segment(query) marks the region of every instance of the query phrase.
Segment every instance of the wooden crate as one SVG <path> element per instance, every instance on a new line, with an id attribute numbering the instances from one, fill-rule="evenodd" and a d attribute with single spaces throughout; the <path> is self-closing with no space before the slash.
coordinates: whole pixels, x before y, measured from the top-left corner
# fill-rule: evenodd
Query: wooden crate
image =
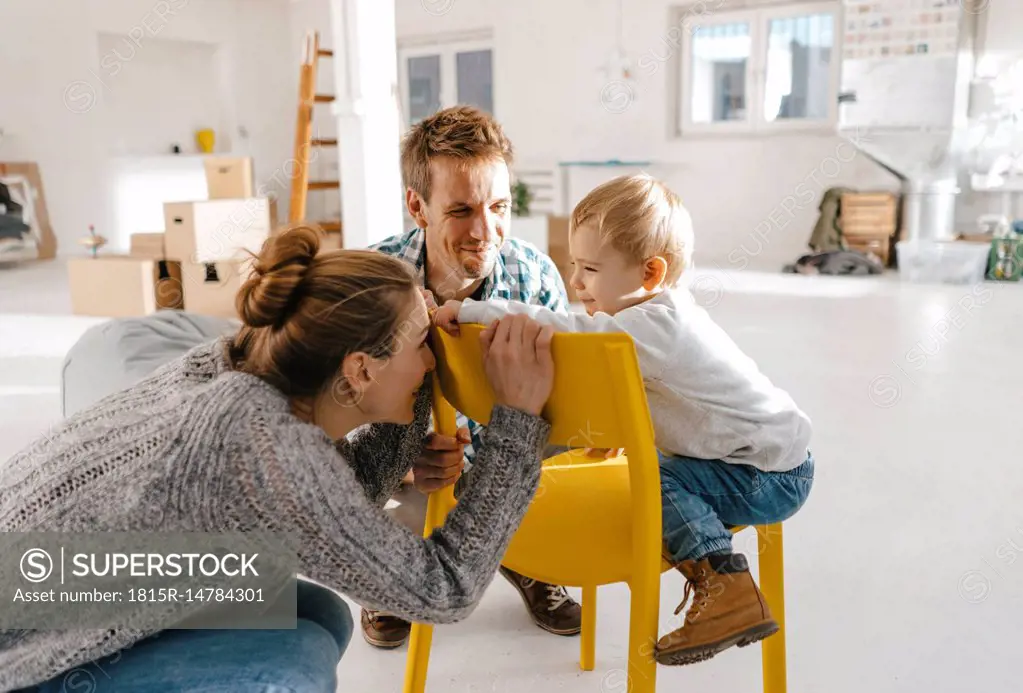
<path id="1" fill-rule="evenodd" d="M 850 249 L 874 253 L 888 266 L 891 255 L 891 243 L 898 230 L 898 196 L 892 193 L 880 192 L 846 193 L 841 196 L 840 209 L 840 225 L 844 239 Z"/>
<path id="2" fill-rule="evenodd" d="M 872 253 L 878 257 L 886 267 L 888 266 L 891 252 L 891 240 L 890 236 L 874 237 L 865 236 L 852 239 L 847 239 L 846 244 L 850 250 L 856 250 L 865 253 Z"/>
<path id="3" fill-rule="evenodd" d="M 896 195 L 889 193 L 850 193 L 841 195 L 840 210 L 841 227 L 844 236 L 876 236 L 884 234 L 893 235 L 897 227 L 898 208 Z"/>

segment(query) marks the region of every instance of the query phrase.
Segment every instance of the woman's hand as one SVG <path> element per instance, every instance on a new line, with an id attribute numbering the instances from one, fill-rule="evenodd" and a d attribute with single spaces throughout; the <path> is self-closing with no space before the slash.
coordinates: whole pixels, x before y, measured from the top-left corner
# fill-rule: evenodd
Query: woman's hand
<path id="1" fill-rule="evenodd" d="M 434 312 L 433 317 L 433 322 L 437 327 L 454 336 L 458 336 L 460 332 L 458 322 L 458 316 L 461 305 L 461 301 L 455 300 L 449 300 L 441 307 Z"/>
<path id="2" fill-rule="evenodd" d="M 553 388 L 554 366 L 551 354 L 551 342 L 554 332 L 552 326 L 544 326 L 525 315 L 519 314 L 506 317 L 495 321 L 482 332 L 480 337 L 486 374 L 494 391 L 497 403 L 535 415 L 539 415 Z"/>

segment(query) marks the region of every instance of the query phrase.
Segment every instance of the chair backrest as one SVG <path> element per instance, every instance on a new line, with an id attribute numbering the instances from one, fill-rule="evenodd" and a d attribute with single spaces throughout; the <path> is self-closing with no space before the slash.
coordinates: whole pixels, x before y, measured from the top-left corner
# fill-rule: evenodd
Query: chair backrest
<path id="1" fill-rule="evenodd" d="M 555 380 L 552 393 L 542 413 L 551 424 L 550 444 L 570 447 L 625 448 L 629 460 L 630 480 L 634 502 L 659 504 L 659 470 L 647 401 L 633 341 L 629 335 L 619 333 L 587 334 L 558 333 L 553 337 L 552 350 L 555 366 Z M 480 342 L 481 325 L 462 324 L 457 338 L 435 328 L 432 343 L 437 362 L 434 403 L 437 430 L 450 435 L 455 429 L 455 410 L 482 424 L 488 423 L 495 398 L 485 373 Z"/>

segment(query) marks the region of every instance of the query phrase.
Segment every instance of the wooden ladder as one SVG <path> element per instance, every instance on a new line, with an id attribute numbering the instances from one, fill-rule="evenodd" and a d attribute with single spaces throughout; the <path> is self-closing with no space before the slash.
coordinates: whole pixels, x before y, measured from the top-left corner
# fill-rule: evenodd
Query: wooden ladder
<path id="1" fill-rule="evenodd" d="M 306 205 L 308 190 L 340 190 L 340 180 L 309 181 L 310 155 L 314 148 L 339 146 L 336 138 L 314 138 L 312 124 L 315 105 L 335 101 L 335 96 L 316 93 L 317 81 L 317 66 L 319 58 L 332 58 L 333 51 L 320 48 L 318 32 L 310 32 L 306 35 L 300 72 L 298 115 L 295 141 L 294 172 L 291 178 L 291 187 L 289 211 L 289 222 L 293 223 L 306 221 Z M 340 219 L 313 222 L 322 228 L 327 235 L 327 247 L 343 247 L 343 239 Z"/>

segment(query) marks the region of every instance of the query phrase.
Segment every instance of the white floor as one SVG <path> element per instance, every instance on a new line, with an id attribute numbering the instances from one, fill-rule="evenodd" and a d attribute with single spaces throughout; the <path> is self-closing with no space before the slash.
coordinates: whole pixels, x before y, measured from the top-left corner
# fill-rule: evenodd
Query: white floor
<path id="1" fill-rule="evenodd" d="M 788 389 L 813 419 L 817 482 L 806 508 L 785 525 L 789 691 L 830 693 L 961 692 L 1007 693 L 1021 690 L 1019 649 L 1023 631 L 1023 286 L 933 287 L 903 285 L 892 278 L 835 279 L 756 274 L 701 274 L 694 288 L 718 320 L 774 381 Z M 455 690 L 475 693 L 569 691 L 596 693 L 623 693 L 628 593 L 618 586 L 599 591 L 597 670 L 583 674 L 576 665 L 578 640 L 551 636 L 530 625 L 515 592 L 498 578 L 475 613 L 464 623 L 437 629 L 430 675 L 431 690 Z M 59 366 L 65 350 L 94 319 L 71 317 L 60 263 L 0 269 L 0 462 L 59 417 Z M 747 647 L 692 667 L 659 670 L 658 690 L 757 691 L 760 686 L 759 649 Z M 373 651 L 357 634 L 339 669 L 340 691 L 395 691 L 401 688 L 405 653 Z M 661 621 L 667 623 L 683 589 L 677 575 L 664 576 Z M 740 537 L 738 547 L 753 553 L 752 537 Z"/>

